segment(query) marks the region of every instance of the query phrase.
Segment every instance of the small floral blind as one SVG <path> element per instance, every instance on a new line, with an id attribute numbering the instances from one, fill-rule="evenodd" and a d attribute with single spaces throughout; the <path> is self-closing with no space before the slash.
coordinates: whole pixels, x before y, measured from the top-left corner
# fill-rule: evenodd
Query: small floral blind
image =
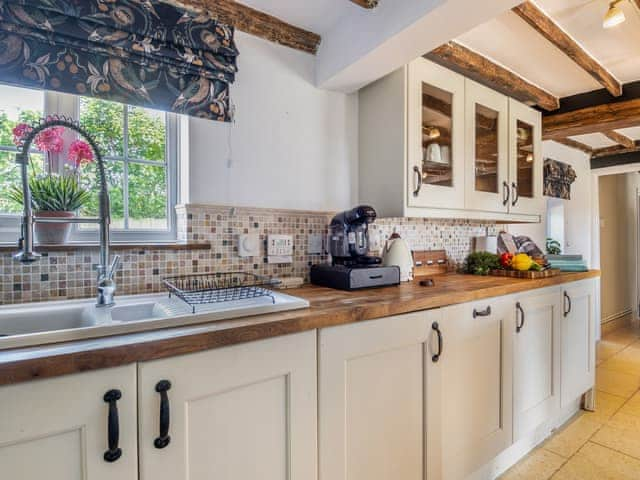
<path id="1" fill-rule="evenodd" d="M 221 24 L 204 14 L 190 11 L 170 4 L 148 0 L 0 0 L 0 81 L 15 85 L 83 95 L 227 122 L 231 119 L 229 88 L 237 71 L 237 49 L 234 43 L 234 27 Z"/>
<path id="2" fill-rule="evenodd" d="M 570 200 L 571 192 L 571 184 L 576 180 L 577 176 L 575 171 L 571 165 L 548 158 L 544 160 L 544 195 L 561 199 Z"/>

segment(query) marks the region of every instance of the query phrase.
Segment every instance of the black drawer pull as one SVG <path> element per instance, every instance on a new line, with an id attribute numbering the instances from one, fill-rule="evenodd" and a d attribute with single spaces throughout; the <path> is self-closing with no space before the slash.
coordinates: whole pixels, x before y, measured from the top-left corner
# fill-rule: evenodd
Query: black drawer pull
<path id="1" fill-rule="evenodd" d="M 509 184 L 505 181 L 503 181 L 503 206 L 507 206 L 509 202 L 510 194 Z"/>
<path id="2" fill-rule="evenodd" d="M 167 391 L 171 388 L 171 383 L 167 380 L 161 380 L 156 384 L 155 389 L 160 395 L 161 399 L 160 403 L 159 430 L 160 434 L 154 441 L 155 448 L 162 449 L 169 445 L 171 438 L 169 434 L 170 422 L 170 405 Z"/>
<path id="3" fill-rule="evenodd" d="M 525 322 L 525 314 L 524 310 L 519 302 L 516 303 L 516 308 L 520 314 L 520 322 L 518 322 L 517 317 L 517 313 L 516 316 L 516 332 L 519 333 L 524 326 Z"/>
<path id="4" fill-rule="evenodd" d="M 439 329 L 439 325 L 436 321 L 432 325 L 432 330 L 436 332 L 437 336 L 438 345 L 438 349 L 437 353 L 432 356 L 432 362 L 437 363 L 439 359 L 442 354 L 443 348 L 443 339 L 441 330 Z"/>
<path id="5" fill-rule="evenodd" d="M 117 401 L 121 399 L 122 395 L 121 391 L 116 389 L 107 391 L 103 398 L 105 402 L 109 404 L 108 411 L 108 449 L 104 454 L 104 461 L 111 463 L 116 461 L 122 456 L 122 450 L 118 447 L 119 441 L 119 418 L 118 414 Z"/>
<path id="6" fill-rule="evenodd" d="M 473 318 L 479 317 L 483 317 L 490 316 L 491 314 L 491 308 L 490 306 L 486 306 L 488 307 L 484 310 L 483 311 L 479 311 L 474 308 L 473 313 Z"/>
<path id="7" fill-rule="evenodd" d="M 566 317 L 571 313 L 572 307 L 572 302 L 571 298 L 567 293 L 565 290 L 564 295 L 565 304 L 566 308 L 564 312 L 563 311 L 563 316 Z"/>

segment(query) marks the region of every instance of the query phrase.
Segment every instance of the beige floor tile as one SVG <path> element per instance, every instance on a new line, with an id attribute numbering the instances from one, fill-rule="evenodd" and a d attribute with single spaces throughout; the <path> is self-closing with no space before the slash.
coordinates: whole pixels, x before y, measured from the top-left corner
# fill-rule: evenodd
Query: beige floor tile
<path id="1" fill-rule="evenodd" d="M 640 417 L 629 415 L 622 413 L 617 413 L 612 419 L 595 434 L 592 439 L 593 442 L 615 450 L 640 460 Z M 637 477 L 640 478 L 640 470 Z"/>
<path id="2" fill-rule="evenodd" d="M 584 414 L 579 414 L 551 437 L 551 438 L 542 445 L 543 448 L 566 458 L 570 457 L 576 452 L 602 427 L 602 423 Z"/>
<path id="3" fill-rule="evenodd" d="M 598 342 L 596 350 L 596 363 L 600 364 L 605 361 L 612 357 L 617 353 L 621 351 L 625 348 L 625 345 L 605 340 L 602 340 Z M 640 345 L 637 347 L 640 348 Z"/>
<path id="4" fill-rule="evenodd" d="M 640 476 L 640 460 L 635 459 L 620 453 L 598 445 L 589 442 L 573 457 L 553 476 L 553 480 L 637 480 Z"/>
<path id="5" fill-rule="evenodd" d="M 609 370 L 614 370 L 635 375 L 640 376 L 640 349 L 627 347 L 601 363 L 601 366 Z"/>
<path id="6" fill-rule="evenodd" d="M 596 368 L 596 389 L 608 393 L 626 398 L 630 398 L 640 387 L 640 375 L 636 375 L 603 368 L 604 363 Z"/>
<path id="7" fill-rule="evenodd" d="M 559 469 L 566 460 L 565 458 L 554 453 L 538 447 L 503 475 L 499 480 L 547 480 Z"/>
<path id="8" fill-rule="evenodd" d="M 624 328 L 617 329 L 612 332 L 606 334 L 605 337 L 606 341 L 618 343 L 628 345 L 640 339 L 640 329 L 633 327 L 622 327 Z"/>
<path id="9" fill-rule="evenodd" d="M 626 400 L 625 398 L 600 391 L 596 391 L 596 412 L 585 412 L 584 415 L 601 423 L 605 423 L 625 404 Z"/>
<path id="10" fill-rule="evenodd" d="M 640 392 L 631 397 L 620 409 L 619 412 L 629 415 L 640 417 Z"/>

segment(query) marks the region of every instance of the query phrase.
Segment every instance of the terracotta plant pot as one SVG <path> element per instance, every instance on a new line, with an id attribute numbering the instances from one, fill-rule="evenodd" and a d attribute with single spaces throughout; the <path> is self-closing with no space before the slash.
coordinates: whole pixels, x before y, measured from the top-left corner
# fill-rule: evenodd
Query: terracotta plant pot
<path id="1" fill-rule="evenodd" d="M 35 243 L 42 245 L 59 245 L 64 244 L 67 242 L 71 229 L 72 223 L 40 223 L 36 222 L 34 226 L 35 238 Z M 70 218 L 75 216 L 74 212 L 63 211 L 59 212 L 51 211 L 39 211 L 35 213 L 35 217 L 61 217 Z"/>

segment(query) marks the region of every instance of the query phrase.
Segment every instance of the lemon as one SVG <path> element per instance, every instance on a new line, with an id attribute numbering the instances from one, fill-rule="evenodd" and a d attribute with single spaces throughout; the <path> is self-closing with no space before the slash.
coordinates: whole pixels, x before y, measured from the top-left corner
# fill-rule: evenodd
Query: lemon
<path id="1" fill-rule="evenodd" d="M 523 253 L 519 253 L 513 257 L 511 265 L 513 269 L 520 271 L 527 271 L 532 267 L 533 262 L 532 258 L 528 255 Z"/>

